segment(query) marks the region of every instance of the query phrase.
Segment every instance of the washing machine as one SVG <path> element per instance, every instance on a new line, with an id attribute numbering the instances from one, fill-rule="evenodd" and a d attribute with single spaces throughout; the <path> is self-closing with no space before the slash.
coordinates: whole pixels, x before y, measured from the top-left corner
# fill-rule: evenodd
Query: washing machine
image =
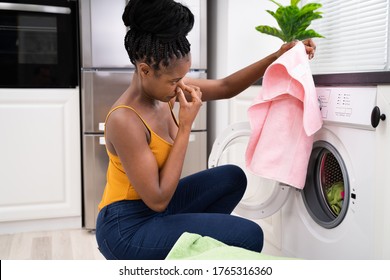
<path id="1" fill-rule="evenodd" d="M 248 178 L 248 188 L 241 202 L 233 212 L 238 215 L 257 221 L 263 226 L 271 224 L 263 222 L 272 218 L 272 230 L 265 229 L 265 240 L 277 240 L 281 255 L 306 259 L 390 259 L 390 244 L 388 240 L 390 235 L 390 163 L 390 119 L 386 120 L 386 115 L 390 117 L 390 86 L 373 86 L 371 87 L 316 87 L 324 125 L 315 135 L 311 155 L 309 160 L 305 187 L 301 190 L 264 178 L 259 177 L 245 169 L 245 152 L 251 131 L 248 122 L 236 123 L 227 128 L 215 141 L 209 159 L 209 168 L 228 163 L 237 164 L 245 170 Z"/>

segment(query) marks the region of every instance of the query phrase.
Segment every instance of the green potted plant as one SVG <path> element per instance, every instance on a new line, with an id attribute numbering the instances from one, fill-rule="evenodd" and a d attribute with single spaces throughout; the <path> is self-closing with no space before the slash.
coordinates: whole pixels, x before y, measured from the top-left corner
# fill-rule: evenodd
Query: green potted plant
<path id="1" fill-rule="evenodd" d="M 290 42 L 296 40 L 303 40 L 316 37 L 320 38 L 324 38 L 323 36 L 311 29 L 307 30 L 313 20 L 322 18 L 321 12 L 315 11 L 323 6 L 319 3 L 308 3 L 301 8 L 297 7 L 300 0 L 291 0 L 290 6 L 284 6 L 273 0 L 268 0 L 278 5 L 278 9 L 274 12 L 269 10 L 266 11 L 275 18 L 278 24 L 280 29 L 265 25 L 256 26 L 256 31 L 280 38 L 284 42 Z"/>

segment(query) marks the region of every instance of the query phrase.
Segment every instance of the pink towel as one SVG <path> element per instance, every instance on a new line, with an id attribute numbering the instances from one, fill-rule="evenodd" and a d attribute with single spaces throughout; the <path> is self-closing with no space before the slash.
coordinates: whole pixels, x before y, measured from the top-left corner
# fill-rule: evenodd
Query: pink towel
<path id="1" fill-rule="evenodd" d="M 285 53 L 269 66 L 264 74 L 261 91 L 248 111 L 248 116 L 252 131 L 246 153 L 246 164 L 248 169 L 256 175 L 281 182 L 300 189 L 304 188 L 308 164 L 313 143 L 313 134 L 322 127 L 322 119 L 318 99 L 305 48 L 302 42 L 298 42 L 294 47 Z"/>

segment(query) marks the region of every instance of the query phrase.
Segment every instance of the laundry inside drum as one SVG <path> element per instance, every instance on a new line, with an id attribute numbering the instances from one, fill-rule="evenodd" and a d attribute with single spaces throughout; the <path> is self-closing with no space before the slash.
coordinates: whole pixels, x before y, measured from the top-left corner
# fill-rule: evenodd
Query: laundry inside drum
<path id="1" fill-rule="evenodd" d="M 343 206 L 345 194 L 345 190 L 343 174 L 340 165 L 334 155 L 328 151 L 322 154 L 319 173 L 320 177 L 320 185 L 322 192 L 324 202 L 330 213 L 331 213 L 336 217 L 340 214 Z"/>
<path id="2" fill-rule="evenodd" d="M 314 143 L 309 162 L 305 186 L 302 192 L 302 197 L 307 210 L 313 220 L 323 227 L 328 229 L 336 227 L 341 223 L 347 214 L 349 201 L 350 191 L 348 172 L 343 159 L 340 153 L 334 146 L 327 142 L 321 140 Z"/>

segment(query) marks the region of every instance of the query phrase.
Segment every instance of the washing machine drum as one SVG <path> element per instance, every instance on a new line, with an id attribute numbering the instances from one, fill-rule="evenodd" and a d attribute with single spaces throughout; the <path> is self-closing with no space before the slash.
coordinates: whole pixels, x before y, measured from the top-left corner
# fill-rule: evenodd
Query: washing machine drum
<path id="1" fill-rule="evenodd" d="M 214 142 L 209 158 L 208 164 L 210 168 L 226 164 L 234 164 L 241 167 L 245 171 L 248 181 L 248 186 L 243 198 L 234 211 L 239 215 L 251 219 L 262 219 L 270 216 L 279 210 L 286 202 L 292 188 L 291 187 L 269 179 L 259 177 L 251 173 L 246 169 L 245 158 L 245 154 L 251 132 L 250 124 L 247 122 L 239 122 L 231 125 L 226 129 L 222 133 Z"/>
<path id="2" fill-rule="evenodd" d="M 307 176 L 304 189 L 299 191 L 307 211 L 315 222 L 321 226 L 328 229 L 336 227 L 342 222 L 347 213 L 349 203 L 349 199 L 351 195 L 347 170 L 342 157 L 336 148 L 331 144 L 325 141 L 319 140 L 314 143 L 308 166 Z M 275 181 L 259 177 L 251 173 L 246 169 L 245 158 L 245 154 L 251 132 L 250 126 L 248 122 L 241 122 L 230 125 L 216 140 L 213 145 L 209 160 L 209 168 L 211 168 L 225 164 L 234 164 L 239 166 L 245 171 L 248 181 L 248 186 L 243 198 L 234 211 L 236 213 L 242 216 L 252 219 L 260 219 L 268 217 L 275 213 L 284 205 L 292 191 L 297 189 Z"/>
<path id="3" fill-rule="evenodd" d="M 313 220 L 323 227 L 329 229 L 338 226 L 346 216 L 348 208 L 350 195 L 350 189 L 348 172 L 342 157 L 337 149 L 331 144 L 322 140 L 314 142 L 309 162 L 307 176 L 304 188 L 302 192 L 302 197 L 307 210 Z"/>

